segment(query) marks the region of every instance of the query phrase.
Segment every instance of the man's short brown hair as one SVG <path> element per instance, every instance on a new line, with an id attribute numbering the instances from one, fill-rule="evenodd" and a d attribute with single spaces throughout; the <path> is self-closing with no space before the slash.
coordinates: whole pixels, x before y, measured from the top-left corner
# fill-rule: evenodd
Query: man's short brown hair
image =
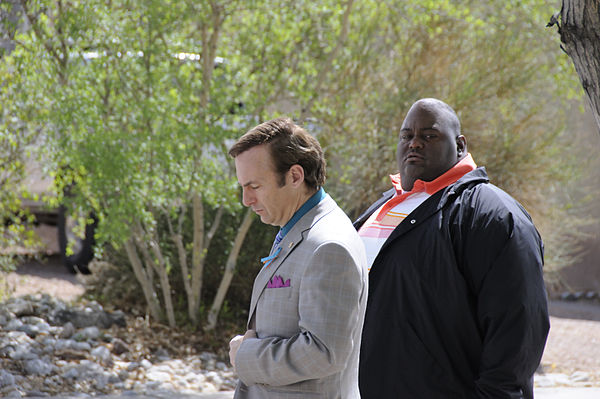
<path id="1" fill-rule="evenodd" d="M 321 187 L 325 183 L 326 163 L 323 152 L 318 141 L 301 127 L 297 125 L 289 118 L 281 117 L 262 123 L 250 130 L 241 137 L 237 141 L 229 150 L 229 155 L 234 158 L 253 147 L 264 144 L 268 144 L 275 167 L 280 179 L 279 183 L 282 187 L 285 183 L 285 174 L 293 164 L 299 164 L 303 169 L 307 186 L 314 189 Z"/>

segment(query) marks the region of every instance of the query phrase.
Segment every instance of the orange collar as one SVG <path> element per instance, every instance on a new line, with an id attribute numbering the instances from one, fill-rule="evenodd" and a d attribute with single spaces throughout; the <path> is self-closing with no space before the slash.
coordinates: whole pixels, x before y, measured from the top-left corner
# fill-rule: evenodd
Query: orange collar
<path id="1" fill-rule="evenodd" d="M 400 174 L 390 175 L 391 180 L 397 194 L 400 195 L 404 193 L 425 192 L 431 195 L 455 182 L 467 173 L 473 170 L 477 167 L 470 153 L 450 169 L 432 181 L 428 182 L 418 179 L 414 183 L 412 190 L 407 192 L 402 189 L 401 183 Z"/>
<path id="2" fill-rule="evenodd" d="M 473 170 L 477 167 L 470 154 L 467 154 L 467 156 L 442 175 L 430 182 L 426 182 L 419 179 L 416 180 L 411 191 L 406 192 L 402 190 L 401 185 L 400 174 L 390 175 L 393 185 L 396 191 L 396 195 L 389 200 L 377 211 L 376 220 L 380 221 L 384 218 L 388 211 L 414 193 L 423 191 L 431 195 L 455 182 L 467 173 Z"/>

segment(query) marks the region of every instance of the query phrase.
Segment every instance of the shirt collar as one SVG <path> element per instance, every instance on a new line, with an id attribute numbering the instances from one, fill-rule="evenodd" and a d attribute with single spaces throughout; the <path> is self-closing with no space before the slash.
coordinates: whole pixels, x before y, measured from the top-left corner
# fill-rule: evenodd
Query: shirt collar
<path id="1" fill-rule="evenodd" d="M 321 201 L 327 195 L 322 187 L 314 194 L 296 211 L 292 217 L 281 229 L 281 237 L 283 238 L 291 229 L 296 223 L 299 220 L 309 211 Z"/>
<path id="2" fill-rule="evenodd" d="M 423 191 L 431 195 L 455 182 L 467 173 L 477 168 L 477 166 L 469 152 L 465 158 L 464 158 L 443 174 L 428 183 L 418 178 L 414 183 L 413 188 L 408 192 L 421 192 Z M 407 192 L 402 189 L 400 175 L 399 173 L 395 175 L 390 175 L 391 180 L 397 195 Z"/>

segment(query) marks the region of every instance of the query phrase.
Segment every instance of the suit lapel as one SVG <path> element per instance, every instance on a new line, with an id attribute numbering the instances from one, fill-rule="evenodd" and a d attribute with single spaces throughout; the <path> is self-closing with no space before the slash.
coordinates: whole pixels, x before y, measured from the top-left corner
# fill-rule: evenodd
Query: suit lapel
<path id="1" fill-rule="evenodd" d="M 266 288 L 268 283 L 289 255 L 302 240 L 302 236 L 301 231 L 298 230 L 294 227 L 284 238 L 279 245 L 282 249 L 278 255 L 268 266 L 261 269 L 256 278 L 254 283 L 250 308 L 250 316 L 254 313 L 258 300 Z"/>
<path id="2" fill-rule="evenodd" d="M 335 208 L 335 202 L 327 195 L 321 202 L 303 216 L 285 236 L 279 245 L 281 250 L 277 257 L 270 263 L 268 267 L 263 267 L 256 277 L 253 288 L 248 323 L 249 327 L 256 308 L 257 303 L 260 297 L 266 288 L 268 283 L 282 265 L 285 260 L 295 249 L 302 241 L 307 231 L 320 219 Z"/>

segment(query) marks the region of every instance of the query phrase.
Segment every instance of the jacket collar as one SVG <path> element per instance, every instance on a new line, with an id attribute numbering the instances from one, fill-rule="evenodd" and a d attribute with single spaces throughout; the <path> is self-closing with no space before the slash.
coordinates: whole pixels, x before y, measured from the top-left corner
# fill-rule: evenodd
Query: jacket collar
<path id="1" fill-rule="evenodd" d="M 391 198 L 395 195 L 395 188 L 393 188 L 384 192 L 383 192 L 381 197 L 362 213 L 353 223 L 354 229 L 358 230 L 370 216 L 374 212 Z"/>
<path id="2" fill-rule="evenodd" d="M 450 199 L 454 198 L 465 190 L 475 185 L 489 182 L 487 175 L 484 167 L 480 167 L 468 173 L 451 185 L 442 190 L 438 191 L 427 199 L 407 216 L 403 222 L 398 225 L 384 243 L 380 250 L 380 254 L 393 241 L 400 236 L 418 226 L 434 214 L 440 211 Z"/>
<path id="3" fill-rule="evenodd" d="M 443 190 L 443 195 L 439 201 L 437 209 L 443 207 L 449 198 L 461 192 L 466 188 L 475 184 L 482 183 L 488 183 L 489 179 L 486 173 L 485 167 L 479 167 L 474 170 L 465 174 L 453 184 L 450 185 Z M 374 203 L 353 222 L 354 227 L 358 230 L 371 215 L 374 212 L 396 194 L 396 189 L 393 188 L 382 193 L 382 197 L 380 198 Z"/>
<path id="4" fill-rule="evenodd" d="M 400 174 L 390 175 L 392 183 L 398 195 L 408 194 L 419 191 L 423 191 L 431 195 L 440 190 L 454 183 L 466 174 L 478 168 L 469 152 L 467 156 L 458 162 L 452 167 L 444 173 L 432 181 L 428 182 L 418 179 L 414 182 L 413 189 L 407 192 L 402 189 Z"/>
<path id="5" fill-rule="evenodd" d="M 463 191 L 467 188 L 477 184 L 484 183 L 489 183 L 489 179 L 485 167 L 479 167 L 474 170 L 466 174 L 455 183 L 449 186 L 444 190 L 444 194 L 439 203 L 438 208 L 443 207 L 450 197 L 451 198 Z"/>

